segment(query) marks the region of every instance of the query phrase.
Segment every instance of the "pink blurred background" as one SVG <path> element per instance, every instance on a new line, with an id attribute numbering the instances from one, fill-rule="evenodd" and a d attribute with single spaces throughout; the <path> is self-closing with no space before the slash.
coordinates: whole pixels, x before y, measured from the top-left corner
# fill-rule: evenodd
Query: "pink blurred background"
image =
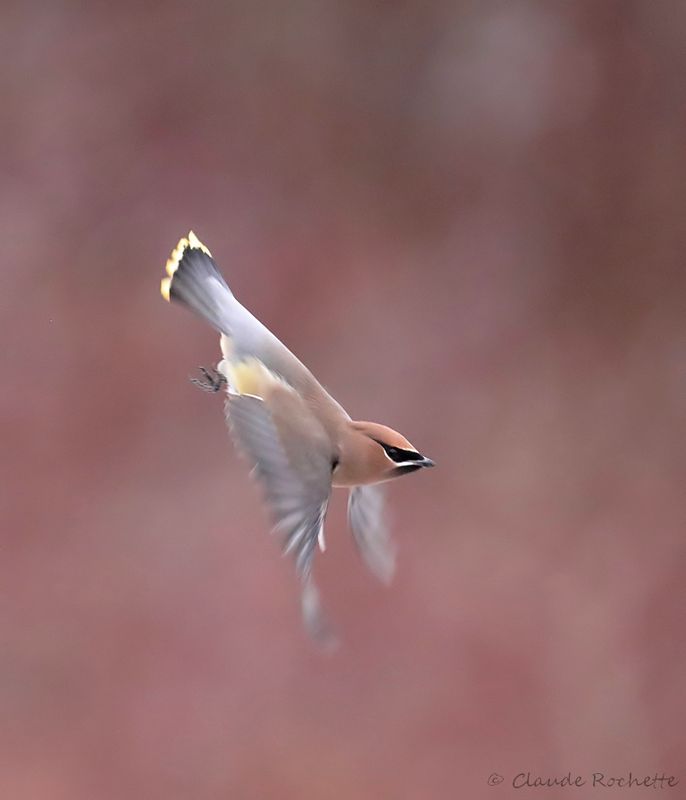
<path id="1" fill-rule="evenodd" d="M 0 591 L 0 797 L 21 800 L 419 798 L 557 796 L 555 791 L 512 789 L 513 775 L 666 773 L 682 781 L 664 796 L 686 796 L 686 649 L 685 437 L 686 5 L 643 2 L 268 2 L 254 3 L 4 4 L 0 34 L 3 63 L 0 319 L 3 346 Z M 216 334 L 158 296 L 163 264 L 179 237 L 192 227 L 212 250 L 238 297 L 296 352 L 355 417 L 382 421 L 401 430 L 439 466 L 388 487 L 399 557 L 398 579 L 387 590 L 366 573 L 345 530 L 345 495 L 336 495 L 328 517 L 328 551 L 316 564 L 324 601 L 343 638 L 343 649 L 330 658 L 315 651 L 301 630 L 292 563 L 280 557 L 256 488 L 225 433 L 221 400 L 194 390 L 186 376 L 218 359 Z M 601 797 L 587 787 L 558 796 Z"/>

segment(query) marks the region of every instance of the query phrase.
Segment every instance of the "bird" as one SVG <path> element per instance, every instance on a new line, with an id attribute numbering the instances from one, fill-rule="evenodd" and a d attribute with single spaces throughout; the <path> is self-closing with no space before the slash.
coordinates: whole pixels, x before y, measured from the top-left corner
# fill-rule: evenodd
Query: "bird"
<path id="1" fill-rule="evenodd" d="M 324 524 L 332 488 L 348 489 L 348 523 L 361 557 L 371 571 L 384 582 L 389 583 L 395 567 L 395 549 L 389 533 L 381 484 L 435 465 L 433 460 L 421 454 L 402 434 L 381 423 L 353 420 L 299 359 L 234 296 L 208 249 L 191 230 L 176 246 L 167 261 L 160 289 L 164 299 L 187 307 L 218 331 L 221 359 L 214 370 L 203 369 L 205 381 L 194 381 L 209 391 L 225 390 L 225 417 L 236 448 L 244 454 L 260 484 L 284 553 L 293 555 L 301 589 L 301 611 L 305 629 L 314 641 L 325 647 L 337 645 L 338 639 L 326 616 L 312 575 L 315 550 L 325 551 Z"/>

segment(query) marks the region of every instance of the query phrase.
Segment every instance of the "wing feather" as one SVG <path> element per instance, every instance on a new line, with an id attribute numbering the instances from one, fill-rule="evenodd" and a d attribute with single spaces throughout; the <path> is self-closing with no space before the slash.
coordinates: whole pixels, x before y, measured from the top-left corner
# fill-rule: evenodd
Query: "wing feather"
<path id="1" fill-rule="evenodd" d="M 318 593 L 313 583 L 311 573 L 317 542 L 323 538 L 323 527 L 331 490 L 331 464 L 330 443 L 319 423 L 292 388 L 280 381 L 263 397 L 229 393 L 226 404 L 227 421 L 234 439 L 252 463 L 257 477 L 263 486 L 265 497 L 273 515 L 276 531 L 281 534 L 283 551 L 294 555 L 296 571 L 301 581 L 303 618 L 308 631 L 317 641 L 330 644 L 333 637 L 322 611 Z"/>
<path id="2" fill-rule="evenodd" d="M 362 557 L 369 569 L 380 579 L 386 583 L 390 583 L 395 567 L 395 549 L 390 536 L 384 510 L 384 498 L 382 488 L 376 485 L 354 487 L 350 492 L 348 506 L 348 517 L 353 536 Z"/>

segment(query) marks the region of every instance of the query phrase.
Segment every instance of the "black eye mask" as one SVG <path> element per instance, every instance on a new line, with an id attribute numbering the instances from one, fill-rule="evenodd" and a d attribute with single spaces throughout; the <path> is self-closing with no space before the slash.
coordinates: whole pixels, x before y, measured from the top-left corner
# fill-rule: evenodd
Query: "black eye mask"
<path id="1" fill-rule="evenodd" d="M 374 439 L 384 450 L 390 459 L 397 463 L 402 463 L 410 461 L 420 461 L 424 458 L 420 454 L 415 451 L 403 449 L 388 445 L 381 441 Z M 412 467 L 411 471 L 419 467 L 414 465 L 407 465 Z"/>

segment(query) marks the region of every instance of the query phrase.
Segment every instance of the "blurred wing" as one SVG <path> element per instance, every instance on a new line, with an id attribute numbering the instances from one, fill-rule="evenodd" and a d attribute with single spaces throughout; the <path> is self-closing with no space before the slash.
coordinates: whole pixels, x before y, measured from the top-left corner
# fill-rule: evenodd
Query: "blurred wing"
<path id="1" fill-rule="evenodd" d="M 283 553 L 294 553 L 297 572 L 303 583 L 303 617 L 309 633 L 320 642 L 331 637 L 311 577 L 312 565 L 317 542 L 323 543 L 323 526 L 331 489 L 331 461 L 327 446 L 328 442 L 319 423 L 311 414 L 299 396 L 285 384 L 281 384 L 280 390 L 269 395 L 270 407 L 262 398 L 246 394 L 229 394 L 226 405 L 227 419 L 232 435 L 253 464 L 256 475 L 263 485 L 266 499 L 275 520 L 275 529 L 283 535 Z M 279 408 L 279 396 L 284 400 Z"/>
<path id="2" fill-rule="evenodd" d="M 395 550 L 389 533 L 384 511 L 384 498 L 382 489 L 375 485 L 354 487 L 349 494 L 348 518 L 352 533 L 361 555 L 370 570 L 382 581 L 389 583 L 393 575 L 395 564 Z"/>

